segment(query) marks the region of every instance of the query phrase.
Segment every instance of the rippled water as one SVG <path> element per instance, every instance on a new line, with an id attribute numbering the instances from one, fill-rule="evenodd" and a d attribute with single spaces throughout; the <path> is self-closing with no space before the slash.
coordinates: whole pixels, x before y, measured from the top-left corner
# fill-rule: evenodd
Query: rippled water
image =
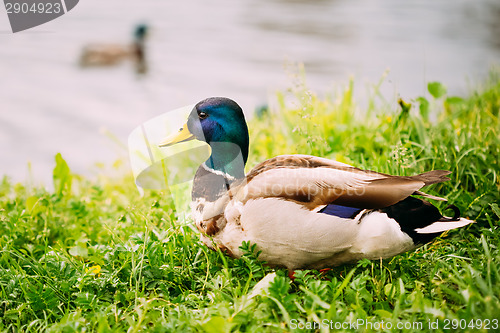
<path id="1" fill-rule="evenodd" d="M 358 0 L 251 0 L 231 1 L 227 0 L 170 2 L 158 0 L 84 0 L 68 14 L 47 24 L 22 33 L 11 34 L 4 9 L 0 7 L 0 174 L 7 174 L 16 180 L 22 180 L 28 175 L 27 162 L 31 161 L 33 178 L 47 183 L 51 176 L 54 154 L 61 152 L 75 172 L 90 174 L 95 161 L 109 163 L 118 157 L 126 157 L 126 150 L 102 133 L 109 132 L 125 145 L 128 133 L 137 125 L 172 108 L 194 103 L 208 96 L 221 95 L 235 99 L 248 111 L 267 101 L 270 95 L 291 85 L 289 73 L 290 63 L 303 62 L 306 69 L 308 86 L 315 92 L 322 93 L 347 83 L 350 76 L 354 77 L 359 98 L 363 99 L 366 83 L 376 83 L 387 68 L 391 71 L 381 89 L 390 99 L 397 94 L 410 98 L 425 94 L 426 82 L 437 80 L 447 85 L 451 94 L 467 94 L 467 79 L 478 83 L 500 59 L 500 4 L 496 0 L 386 1 Z M 135 24 L 139 22 L 146 22 L 153 28 L 148 43 L 149 74 L 139 78 L 128 64 L 114 68 L 82 69 L 76 64 L 83 45 L 92 42 L 128 43 Z"/>

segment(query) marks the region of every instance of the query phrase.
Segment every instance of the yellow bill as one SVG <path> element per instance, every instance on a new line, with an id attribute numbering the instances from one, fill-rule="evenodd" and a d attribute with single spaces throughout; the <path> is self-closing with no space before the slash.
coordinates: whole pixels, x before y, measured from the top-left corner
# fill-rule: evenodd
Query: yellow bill
<path id="1" fill-rule="evenodd" d="M 190 132 L 187 126 L 187 124 L 184 124 L 182 128 L 178 132 L 171 135 L 162 140 L 159 144 L 160 147 L 167 147 L 177 143 L 189 141 L 195 139 L 194 135 Z"/>

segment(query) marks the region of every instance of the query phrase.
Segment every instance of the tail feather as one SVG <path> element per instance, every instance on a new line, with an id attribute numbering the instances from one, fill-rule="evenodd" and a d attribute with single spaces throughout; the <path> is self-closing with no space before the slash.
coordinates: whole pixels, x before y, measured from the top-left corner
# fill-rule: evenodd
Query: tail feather
<path id="1" fill-rule="evenodd" d="M 476 222 L 474 221 L 463 218 L 459 218 L 458 220 L 452 221 L 452 218 L 445 217 L 423 228 L 417 228 L 413 230 L 420 234 L 425 234 L 440 233 L 445 231 L 463 227 L 467 225 Z"/>
<path id="2" fill-rule="evenodd" d="M 416 191 L 412 194 L 415 195 L 419 195 L 424 197 L 427 198 L 439 201 L 447 201 L 447 199 L 445 198 L 440 197 L 432 195 L 419 191 Z"/>
<path id="3" fill-rule="evenodd" d="M 434 170 L 432 171 L 431 171 L 416 175 L 409 177 L 416 180 L 418 180 L 422 181 L 426 184 L 423 186 L 425 186 L 450 180 L 451 179 L 445 176 L 451 173 L 451 171 L 443 170 Z"/>

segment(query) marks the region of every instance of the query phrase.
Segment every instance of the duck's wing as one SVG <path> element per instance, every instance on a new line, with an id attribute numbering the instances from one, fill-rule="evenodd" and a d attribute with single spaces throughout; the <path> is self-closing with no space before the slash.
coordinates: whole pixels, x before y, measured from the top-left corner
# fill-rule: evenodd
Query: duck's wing
<path id="1" fill-rule="evenodd" d="M 413 176 L 394 176 L 356 168 L 346 164 L 323 158 L 306 155 L 281 155 L 263 162 L 250 171 L 246 178 L 246 182 L 238 186 L 238 190 L 233 193 L 240 202 L 245 202 L 251 199 L 273 197 L 294 201 L 301 204 L 308 210 L 320 209 L 329 203 L 360 208 L 381 208 L 389 206 L 398 202 L 413 194 L 424 194 L 417 191 L 424 186 L 448 180 L 446 176 L 450 171 L 437 170 Z"/>

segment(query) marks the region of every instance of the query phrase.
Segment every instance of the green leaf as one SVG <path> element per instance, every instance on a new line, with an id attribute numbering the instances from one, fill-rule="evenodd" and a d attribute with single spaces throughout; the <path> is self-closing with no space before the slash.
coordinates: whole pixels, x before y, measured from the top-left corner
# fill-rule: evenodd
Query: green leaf
<path id="1" fill-rule="evenodd" d="M 40 199 L 36 196 L 31 196 L 26 199 L 26 209 L 32 216 L 35 215 L 39 212 L 40 212 L 40 204 L 39 206 Z"/>
<path id="2" fill-rule="evenodd" d="M 500 209 L 497 203 L 493 203 L 491 204 L 490 205 L 490 206 L 495 214 L 500 218 Z"/>
<path id="3" fill-rule="evenodd" d="M 71 255 L 76 257 L 87 258 L 88 256 L 88 249 L 85 247 L 78 245 L 75 246 L 69 249 L 70 256 Z"/>
<path id="4" fill-rule="evenodd" d="M 452 97 L 447 97 L 445 102 L 449 105 L 458 105 L 456 106 L 463 104 L 465 102 L 463 98 L 456 96 L 450 96 Z"/>
<path id="5" fill-rule="evenodd" d="M 90 240 L 85 237 L 85 235 L 83 235 L 76 242 L 75 246 L 71 247 L 69 250 L 70 255 L 77 257 L 84 258 L 88 258 L 88 251 L 87 242 Z"/>
<path id="6" fill-rule="evenodd" d="M 213 333 L 228 332 L 230 331 L 232 325 L 227 320 L 222 317 L 218 316 L 215 316 L 210 319 L 202 325 L 203 328 L 205 332 L 209 333 Z"/>
<path id="7" fill-rule="evenodd" d="M 378 315 L 381 318 L 388 319 L 392 318 L 392 313 L 386 310 L 380 309 L 376 310 L 374 310 L 374 313 Z"/>
<path id="8" fill-rule="evenodd" d="M 394 285 L 391 283 L 389 283 L 384 286 L 384 292 L 386 296 L 390 299 L 394 298 L 396 291 Z"/>
<path id="9" fill-rule="evenodd" d="M 347 285 L 354 274 L 356 270 L 355 268 L 351 270 L 347 275 L 339 288 L 337 288 L 333 297 L 333 300 L 337 299 L 342 292 L 344 288 L 346 288 Z"/>
<path id="10" fill-rule="evenodd" d="M 460 108 L 465 106 L 465 102 L 464 99 L 461 98 L 456 96 L 450 96 L 452 97 L 447 97 L 444 102 L 444 106 L 447 111 L 448 112 L 452 112 L 452 109 L 455 109 Z"/>
<path id="11" fill-rule="evenodd" d="M 56 192 L 60 197 L 64 194 L 67 194 L 71 192 L 71 188 L 72 176 L 68 165 L 59 152 L 55 157 L 56 165 L 53 171 L 53 182 L 54 188 Z"/>
<path id="12" fill-rule="evenodd" d="M 435 98 L 437 99 L 443 96 L 447 93 L 447 90 L 445 86 L 439 82 L 429 82 L 428 85 L 428 90 L 431 95 Z"/>
<path id="13" fill-rule="evenodd" d="M 419 108 L 421 116 L 425 119 L 428 119 L 429 111 L 429 102 L 426 98 L 422 97 L 418 97 L 416 100 L 419 104 Z"/>

